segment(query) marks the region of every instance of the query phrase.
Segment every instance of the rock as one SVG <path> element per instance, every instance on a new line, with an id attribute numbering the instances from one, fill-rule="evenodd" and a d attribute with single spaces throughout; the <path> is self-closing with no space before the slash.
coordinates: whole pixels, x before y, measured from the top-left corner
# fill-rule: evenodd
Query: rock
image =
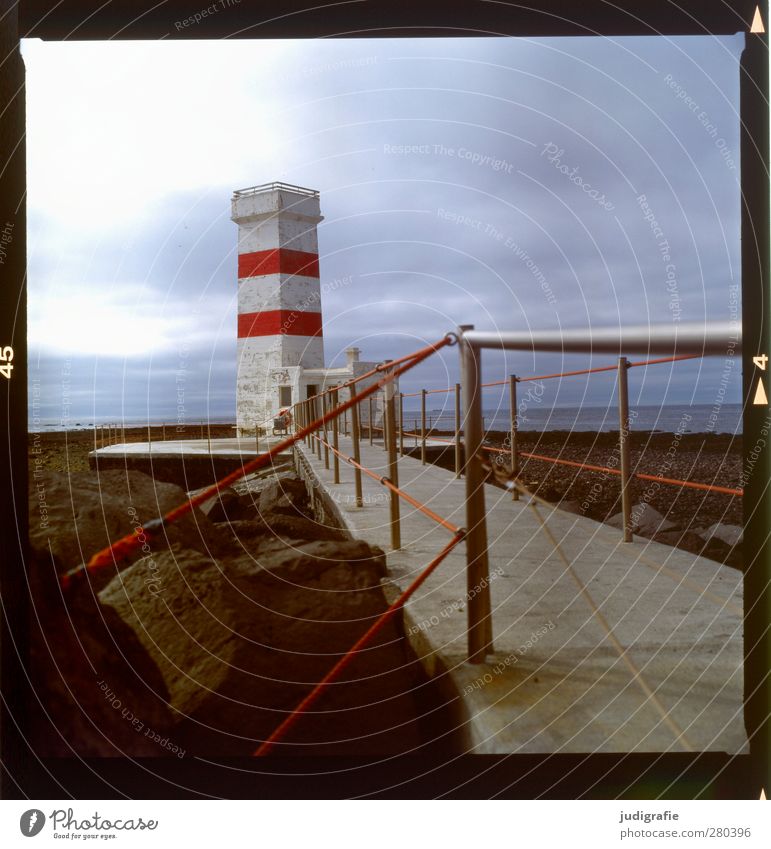
<path id="1" fill-rule="evenodd" d="M 233 488 L 226 488 L 213 496 L 208 500 L 198 505 L 198 509 L 213 522 L 216 523 L 228 520 L 229 512 L 234 511 L 239 504 L 240 500 L 238 493 Z M 192 498 L 203 492 L 205 488 L 201 488 L 187 493 Z"/>
<path id="2" fill-rule="evenodd" d="M 266 469 L 260 470 L 244 477 L 234 483 L 231 488 L 238 494 L 242 496 L 251 493 L 259 494 L 268 484 L 274 480 L 279 480 L 297 477 L 290 460 L 278 462 Z"/>
<path id="3" fill-rule="evenodd" d="M 303 515 L 307 517 L 311 515 L 308 506 L 308 495 L 305 483 L 296 477 L 272 481 L 260 492 L 258 506 L 260 514 L 273 513 L 281 513 L 292 516 Z"/>
<path id="4" fill-rule="evenodd" d="M 167 738 L 174 720 L 168 705 L 168 692 L 159 669 L 133 631 L 111 607 L 99 604 L 87 585 L 64 599 L 58 590 L 58 576 L 50 561 L 32 559 L 30 570 L 36 615 L 30 618 L 30 668 L 36 701 L 30 717 L 33 746 L 37 754 L 44 757 L 112 757 L 146 757 L 177 754 L 169 746 L 160 747 L 154 738 Z"/>
<path id="5" fill-rule="evenodd" d="M 743 529 L 741 526 L 721 523 L 715 523 L 706 529 L 698 533 L 705 541 L 718 540 L 729 547 L 737 547 L 741 545 L 743 538 Z"/>
<path id="6" fill-rule="evenodd" d="M 254 557 L 240 557 L 217 564 L 199 553 L 171 550 L 156 557 L 159 592 L 149 594 L 144 583 L 146 568 L 141 560 L 125 571 L 100 593 L 102 602 L 112 606 L 153 656 L 164 677 L 172 705 L 182 718 L 176 733 L 188 751 L 210 756 L 249 755 L 386 607 L 379 579 L 386 573 L 383 553 L 360 541 L 308 543 L 291 547 L 276 539 Z M 334 752 L 360 753 L 382 749 L 403 751 L 416 744 L 406 711 L 414 681 L 404 681 L 405 648 L 392 624 L 388 626 L 359 661 L 354 662 L 343 680 L 351 683 L 332 686 L 312 710 L 325 713 L 306 716 L 293 729 L 288 741 L 298 744 L 333 739 L 339 741 Z M 383 737 L 382 699 L 388 699 L 389 721 L 396 731 Z M 392 698 L 395 680 L 401 688 L 399 698 Z"/>
<path id="7" fill-rule="evenodd" d="M 631 512 L 632 532 L 648 537 L 652 537 L 656 534 L 675 529 L 676 525 L 666 519 L 656 510 L 647 503 L 640 503 L 633 505 Z M 621 512 L 606 520 L 607 524 L 620 529 L 623 529 L 623 513 Z"/>
<path id="8" fill-rule="evenodd" d="M 50 559 L 49 544 L 59 571 L 65 572 L 88 560 L 93 554 L 129 533 L 139 526 L 161 516 L 187 499 L 186 492 L 174 484 L 155 481 L 149 476 L 137 471 L 112 470 L 103 472 L 43 473 L 32 480 L 30 499 L 30 544 L 33 552 Z M 185 547 L 205 552 L 225 553 L 229 540 L 199 511 L 195 511 L 153 535 L 146 543 L 154 553 L 163 550 L 174 541 L 183 542 Z M 148 553 L 137 548 L 123 561 L 92 574 L 91 582 L 98 592 L 120 569 Z M 46 505 L 46 522 L 42 521 L 41 503 Z"/>
<path id="9" fill-rule="evenodd" d="M 231 533 L 236 543 L 246 547 L 255 544 L 262 544 L 266 541 L 278 538 L 287 540 L 322 541 L 343 541 L 349 538 L 347 532 L 335 527 L 321 524 L 301 516 L 288 516 L 281 514 L 265 514 L 254 519 L 234 521 L 222 529 Z"/>

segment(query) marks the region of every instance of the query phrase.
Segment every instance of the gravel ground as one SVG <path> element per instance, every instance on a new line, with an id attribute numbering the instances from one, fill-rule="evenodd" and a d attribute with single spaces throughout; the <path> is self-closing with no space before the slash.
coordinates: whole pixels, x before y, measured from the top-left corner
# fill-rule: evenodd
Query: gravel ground
<path id="1" fill-rule="evenodd" d="M 633 432 L 631 436 L 631 465 L 634 472 L 739 489 L 742 469 L 741 438 L 725 434 L 684 434 Z M 676 526 L 672 531 L 656 534 L 654 538 L 740 569 L 742 565 L 741 546 L 732 547 L 716 539 L 707 543 L 698 533 L 716 523 L 742 525 L 742 497 L 673 486 L 657 482 L 632 479 L 632 505 L 645 501 Z M 595 472 L 523 457 L 521 461 L 521 480 L 531 490 L 552 503 L 562 502 L 567 509 L 598 521 L 605 521 L 621 511 L 619 476 L 608 472 Z M 549 431 L 541 433 L 521 432 L 518 436 L 519 451 L 615 469 L 619 468 L 618 433 Z M 487 445 L 508 448 L 508 434 L 489 432 Z"/>

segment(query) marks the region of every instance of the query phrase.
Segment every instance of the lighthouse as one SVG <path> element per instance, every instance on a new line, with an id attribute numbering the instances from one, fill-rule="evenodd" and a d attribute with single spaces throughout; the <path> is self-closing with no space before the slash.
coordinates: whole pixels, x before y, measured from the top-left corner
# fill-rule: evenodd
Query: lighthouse
<path id="1" fill-rule="evenodd" d="M 254 434 L 256 428 L 267 429 L 278 411 L 299 401 L 302 374 L 309 369 L 324 369 L 317 226 L 322 219 L 318 191 L 282 183 L 270 183 L 233 192 L 231 217 L 238 227 L 237 420 L 238 435 Z"/>
<path id="2" fill-rule="evenodd" d="M 379 374 L 373 371 L 379 363 L 360 360 L 360 349 L 353 344 L 344 348 L 345 364 L 326 368 L 324 357 L 317 227 L 322 218 L 318 191 L 283 183 L 275 182 L 233 192 L 231 217 L 238 227 L 238 283 L 236 420 L 239 437 L 271 432 L 274 419 L 280 411 L 332 387 L 339 387 L 338 399 L 343 402 L 351 396 L 349 382 L 356 378 L 359 391 L 379 379 Z M 382 428 L 382 392 L 372 402 L 373 427 Z M 359 421 L 368 427 L 370 404 L 360 409 Z M 342 279 L 351 284 L 354 276 L 350 275 Z M 333 281 L 329 288 L 334 289 L 339 281 Z"/>

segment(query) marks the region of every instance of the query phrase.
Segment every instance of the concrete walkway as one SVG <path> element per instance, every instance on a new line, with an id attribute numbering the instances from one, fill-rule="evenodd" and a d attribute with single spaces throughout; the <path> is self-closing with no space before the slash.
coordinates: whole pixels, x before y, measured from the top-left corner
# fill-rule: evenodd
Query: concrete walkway
<path id="1" fill-rule="evenodd" d="M 466 663 L 465 544 L 460 544 L 406 606 L 404 627 L 430 675 L 446 671 L 462 701 L 464 731 L 468 749 L 478 753 L 540 753 L 724 751 L 732 754 L 747 751 L 742 698 L 742 576 L 736 570 L 641 537 L 624 545 L 617 529 L 552 508 L 538 507 L 573 568 L 569 570 L 556 554 L 527 500 L 515 502 L 502 489 L 486 486 L 495 653 L 480 665 Z M 351 533 L 386 550 L 393 589 L 405 587 L 450 539 L 450 533 L 401 501 L 403 550 L 390 551 L 388 494 L 378 482 L 363 475 L 364 507 L 355 507 L 353 467 L 341 461 L 341 484 L 334 486 L 332 474 L 307 446 L 298 445 L 298 463 L 316 480 Z M 450 521 L 464 526 L 464 483 L 450 472 L 407 456 L 399 459 L 400 487 Z M 362 464 L 380 474 L 387 475 L 385 451 L 362 441 Z M 350 455 L 350 439 L 340 437 L 340 450 Z M 613 641 L 622 647 L 623 661 Z"/>

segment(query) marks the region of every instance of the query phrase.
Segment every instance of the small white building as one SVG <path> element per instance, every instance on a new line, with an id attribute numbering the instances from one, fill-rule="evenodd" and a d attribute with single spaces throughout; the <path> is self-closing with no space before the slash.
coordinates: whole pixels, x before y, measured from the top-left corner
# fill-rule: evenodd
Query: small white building
<path id="1" fill-rule="evenodd" d="M 256 428 L 269 432 L 278 412 L 327 388 L 339 385 L 374 368 L 377 363 L 361 361 L 359 348 L 346 349 L 347 361 L 343 367 L 326 368 L 324 362 L 322 309 L 317 232 L 317 226 L 321 219 L 318 191 L 280 183 L 271 183 L 236 191 L 232 199 L 232 219 L 238 226 L 238 263 L 237 432 L 239 436 L 254 435 Z M 373 400 L 374 427 L 382 427 L 382 393 L 378 393 Z M 362 425 L 369 425 L 369 404 L 365 401 L 359 409 Z M 375 376 L 355 385 L 359 389 L 377 380 Z M 349 398 L 347 389 L 340 392 L 340 401 Z"/>

